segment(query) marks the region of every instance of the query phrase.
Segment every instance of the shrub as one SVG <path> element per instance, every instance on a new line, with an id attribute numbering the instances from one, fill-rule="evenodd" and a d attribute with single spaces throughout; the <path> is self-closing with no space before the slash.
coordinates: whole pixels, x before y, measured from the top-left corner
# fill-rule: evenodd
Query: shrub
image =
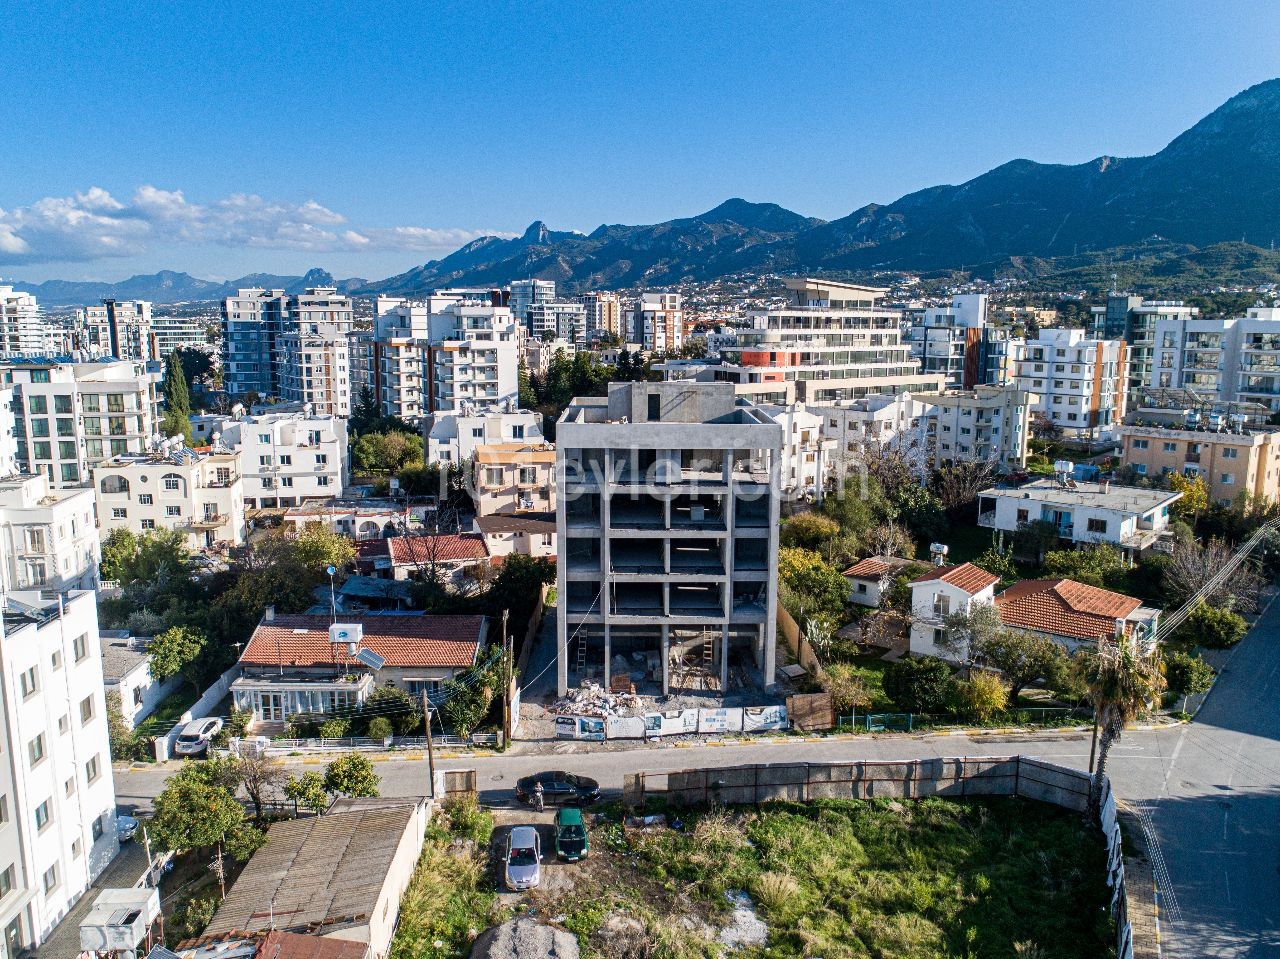
<path id="1" fill-rule="evenodd" d="M 936 712 L 944 707 L 947 697 L 947 684 L 951 674 L 951 667 L 941 659 L 927 656 L 916 659 L 904 659 L 889 665 L 884 672 L 883 688 L 886 694 L 901 710 L 914 713 Z"/>
<path id="2" fill-rule="evenodd" d="M 371 738 L 380 739 L 384 739 L 391 736 L 393 732 L 392 726 L 390 720 L 385 717 L 380 716 L 373 719 L 368 723 L 367 736 Z"/>
<path id="3" fill-rule="evenodd" d="M 845 715 L 856 709 L 862 712 L 869 708 L 872 702 L 872 695 L 857 667 L 848 663 L 835 663 L 824 669 L 819 681 L 824 691 L 830 694 L 837 715 Z"/>
<path id="4" fill-rule="evenodd" d="M 1173 651 L 1166 651 L 1165 664 L 1167 688 L 1173 695 L 1183 697 L 1183 710 L 1185 712 L 1188 696 L 1207 692 L 1212 685 L 1214 670 L 1205 660 L 1188 653 Z"/>
<path id="5" fill-rule="evenodd" d="M 333 718 L 321 723 L 318 729 L 319 738 L 332 739 L 348 737 L 350 731 L 350 720 L 339 718 Z"/>
<path id="6" fill-rule="evenodd" d="M 975 671 L 968 680 L 952 680 L 952 691 L 957 712 L 981 722 L 985 722 L 1005 711 L 1008 704 L 1009 688 L 1005 681 L 997 674 L 989 671 Z"/>
<path id="7" fill-rule="evenodd" d="M 1248 627 L 1243 617 L 1228 608 L 1211 607 L 1201 601 L 1191 612 L 1176 633 L 1177 638 L 1211 649 L 1224 649 L 1236 645 L 1244 636 Z"/>

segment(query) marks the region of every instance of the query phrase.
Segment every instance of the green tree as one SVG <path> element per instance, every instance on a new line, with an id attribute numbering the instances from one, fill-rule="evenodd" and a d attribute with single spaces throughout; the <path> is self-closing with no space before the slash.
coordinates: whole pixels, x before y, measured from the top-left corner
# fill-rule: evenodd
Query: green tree
<path id="1" fill-rule="evenodd" d="M 854 537 L 860 545 L 874 528 L 893 521 L 896 515 L 894 508 L 873 476 L 847 476 L 842 489 L 824 499 L 822 510 L 824 514 L 838 523 L 844 535 Z"/>
<path id="2" fill-rule="evenodd" d="M 179 674 L 190 683 L 195 691 L 199 693 L 200 662 L 207 644 L 207 636 L 193 628 L 177 626 L 168 629 L 154 638 L 148 649 L 148 663 L 151 676 L 158 681 L 163 681 Z"/>
<path id="3" fill-rule="evenodd" d="M 926 656 L 916 659 L 904 659 L 888 665 L 883 676 L 883 688 L 886 695 L 903 711 L 914 713 L 932 713 L 941 710 L 946 705 L 951 668 L 946 662 L 935 657 Z"/>
<path id="4" fill-rule="evenodd" d="M 317 814 L 321 813 L 329 806 L 331 799 L 326 791 L 325 780 L 319 772 L 307 771 L 299 778 L 289 775 L 283 788 L 284 795 L 293 801 L 296 815 L 301 807 Z"/>
<path id="5" fill-rule="evenodd" d="M 101 544 L 100 576 L 104 581 L 119 581 L 138 552 L 138 540 L 134 533 L 126 528 L 120 527 L 111 531 Z"/>
<path id="6" fill-rule="evenodd" d="M 990 603 L 974 603 L 968 610 L 960 609 L 946 616 L 942 636 L 935 644 L 953 661 L 967 665 L 978 662 L 982 657 L 986 645 L 1006 628 L 996 607 Z"/>
<path id="7" fill-rule="evenodd" d="M 1000 578 L 1000 584 L 998 590 L 1017 581 L 1020 577 L 1016 564 L 1013 558 L 1013 550 L 1007 548 L 1002 551 L 993 544 L 974 561 L 976 565 Z"/>
<path id="8" fill-rule="evenodd" d="M 838 716 L 851 714 L 855 711 L 865 711 L 871 707 L 873 700 L 871 692 L 859 668 L 851 663 L 833 663 L 824 668 L 819 678 L 819 682 L 825 692 L 831 696 L 832 704 Z"/>
<path id="9" fill-rule="evenodd" d="M 820 553 L 828 543 L 841 534 L 840 526 L 836 521 L 820 513 L 808 512 L 791 517 L 782 527 L 779 537 L 779 542 L 782 547 L 796 547 Z"/>
<path id="10" fill-rule="evenodd" d="M 341 573 L 355 560 L 356 552 L 353 541 L 320 522 L 306 523 L 295 539 L 293 546 L 294 557 L 300 565 L 322 577 L 327 576 L 327 568 L 332 565 Z"/>
<path id="11" fill-rule="evenodd" d="M 789 590 L 803 607 L 806 616 L 826 615 L 836 617 L 842 616 L 849 593 L 849 584 L 836 567 L 828 563 L 818 553 L 798 548 L 779 549 L 778 560 L 778 581 Z"/>
<path id="12" fill-rule="evenodd" d="M 534 410 L 539 404 L 539 399 L 535 387 L 534 381 L 527 366 L 521 362 L 518 373 L 518 402 L 521 409 Z"/>
<path id="13" fill-rule="evenodd" d="M 243 808 L 228 789 L 205 781 L 194 775 L 182 775 L 185 770 L 171 778 L 154 802 L 154 816 L 148 824 L 148 835 L 160 848 L 180 852 L 226 846 L 240 851 L 263 839 L 262 834 L 247 823 Z"/>
<path id="14" fill-rule="evenodd" d="M 1095 544 L 1083 549 L 1056 550 L 1045 553 L 1042 564 L 1043 573 L 1049 576 L 1068 578 L 1095 587 L 1113 589 L 1123 588 L 1126 584 L 1128 568 L 1119 549 L 1108 544 Z"/>
<path id="15" fill-rule="evenodd" d="M 1056 546 L 1060 538 L 1057 525 L 1045 520 L 1036 520 L 1019 525 L 1014 535 L 1014 547 L 1018 554 L 1031 560 L 1037 564 L 1041 562 L 1046 552 Z"/>
<path id="16" fill-rule="evenodd" d="M 382 716 L 377 716 L 370 721 L 368 727 L 366 735 L 371 738 L 378 739 L 385 739 L 393 735 L 393 728 L 389 719 Z"/>
<path id="17" fill-rule="evenodd" d="M 357 753 L 349 753 L 336 759 L 327 766 L 324 775 L 324 789 L 331 794 L 355 797 L 379 797 L 379 778 L 374 771 L 373 765 L 369 759 Z"/>
<path id="18" fill-rule="evenodd" d="M 1013 629 L 1001 629 L 986 640 L 981 647 L 981 661 L 1003 673 L 1009 684 L 1009 701 L 1016 704 L 1021 693 L 1027 686 L 1041 680 L 1054 688 L 1071 663 L 1064 648 L 1051 638 Z"/>
<path id="19" fill-rule="evenodd" d="M 356 441 L 352 451 L 353 459 L 357 467 L 368 472 L 392 474 L 410 464 L 423 462 L 423 438 L 415 433 L 397 432 L 372 432 L 361 435 Z"/>
<path id="20" fill-rule="evenodd" d="M 1199 656 L 1179 651 L 1165 651 L 1165 673 L 1168 690 L 1175 695 L 1183 697 L 1182 712 L 1186 712 L 1189 696 L 1207 693 L 1211 687 L 1215 673 L 1211 665 Z"/>
<path id="21" fill-rule="evenodd" d="M 459 737 L 466 738 L 483 722 L 500 690 L 504 672 L 500 658 L 473 665 L 444 684 L 444 697 L 440 709 L 445 720 Z"/>
<path id="22" fill-rule="evenodd" d="M 134 729 L 130 728 L 124 720 L 119 691 L 111 690 L 105 693 L 105 702 L 111 755 L 114 761 L 130 761 L 144 758 L 147 747 Z"/>
<path id="23" fill-rule="evenodd" d="M 1210 649 L 1226 649 L 1240 642 L 1249 628 L 1245 619 L 1229 608 L 1215 607 L 1199 602 L 1191 611 L 1175 633 L 1175 638 Z"/>
<path id="24" fill-rule="evenodd" d="M 891 496 L 891 501 L 897 512 L 898 521 L 904 524 L 920 539 L 932 542 L 938 540 L 947 530 L 949 525 L 940 498 L 930 490 L 912 482 L 898 487 Z"/>
<path id="25" fill-rule="evenodd" d="M 356 400 L 349 421 L 350 428 L 353 435 L 360 435 L 368 431 L 379 417 L 380 412 L 371 387 L 366 384 L 361 387 L 356 396 Z"/>
<path id="26" fill-rule="evenodd" d="M 191 414 L 190 399 L 185 372 L 182 366 L 181 357 L 175 352 L 171 352 L 167 358 L 164 377 L 165 412 L 161 428 L 165 436 L 182 436 L 189 446 L 192 441 L 190 418 Z"/>
<path id="27" fill-rule="evenodd" d="M 181 347 L 174 350 L 172 354 L 178 356 L 178 363 L 181 368 L 184 380 L 190 386 L 200 379 L 209 375 L 214 372 L 214 368 L 211 354 L 207 351 L 196 348 Z"/>
<path id="28" fill-rule="evenodd" d="M 368 723 L 371 731 L 373 720 L 383 717 L 393 728 L 396 733 L 403 736 L 412 734 L 422 725 L 423 715 L 421 700 L 402 689 L 393 686 L 383 685 L 376 688 L 366 699 L 362 706 L 362 716 Z M 376 738 L 377 734 L 371 732 L 367 734 Z"/>
<path id="29" fill-rule="evenodd" d="M 1077 661 L 1077 667 L 1095 713 L 1095 723 L 1100 732 L 1098 747 L 1095 784 L 1091 793 L 1090 806 L 1095 818 L 1101 798 L 1101 782 L 1104 777 L 1111 747 L 1121 736 L 1125 726 L 1131 722 L 1159 696 L 1164 684 L 1162 672 L 1153 657 L 1139 655 L 1132 643 L 1126 640 L 1121 642 L 1103 641 L 1096 651 L 1084 653 Z"/>

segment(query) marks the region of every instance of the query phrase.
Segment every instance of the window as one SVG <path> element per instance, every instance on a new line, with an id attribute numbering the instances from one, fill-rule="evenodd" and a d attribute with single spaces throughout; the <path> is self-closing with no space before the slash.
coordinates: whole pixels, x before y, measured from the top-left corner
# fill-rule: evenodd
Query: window
<path id="1" fill-rule="evenodd" d="M 35 809 L 35 822 L 38 831 L 42 830 L 47 827 L 51 819 L 51 811 L 50 800 L 46 799 Z"/>
<path id="2" fill-rule="evenodd" d="M 154 519 L 143 519 L 140 523 L 141 529 L 146 530 L 153 530 L 156 528 Z"/>
<path id="3" fill-rule="evenodd" d="M 13 864 L 9 864 L 0 875 L 0 897 L 6 896 L 13 890 L 15 881 L 15 868 Z"/>
<path id="4" fill-rule="evenodd" d="M 328 460 L 327 454 L 316 454 L 316 466 L 327 466 Z"/>
<path id="5" fill-rule="evenodd" d="M 289 488 L 293 487 L 293 477 L 285 476 L 286 477 L 281 477 L 280 482 L 281 487 Z"/>
<path id="6" fill-rule="evenodd" d="M 99 395 L 95 394 L 82 394 L 82 407 L 85 412 L 99 412 L 101 409 L 101 400 Z"/>
<path id="7" fill-rule="evenodd" d="M 1132 445 L 1134 450 L 1145 450 L 1149 448 L 1149 441 L 1145 439 L 1134 439 Z"/>
<path id="8" fill-rule="evenodd" d="M 60 468 L 62 483 L 79 483 L 79 474 L 77 465 L 73 463 L 63 463 Z"/>
<path id="9" fill-rule="evenodd" d="M 1096 518 L 1089 518 L 1087 522 L 1087 530 L 1091 533 L 1106 533 L 1107 529 L 1107 520 Z"/>
<path id="10" fill-rule="evenodd" d="M 1016 522 L 1019 524 L 1025 523 L 1029 521 L 1029 511 L 1026 509 L 1018 509 L 1016 512 Z"/>
<path id="11" fill-rule="evenodd" d="M 484 434 L 483 427 L 474 427 L 471 432 L 472 438 L 483 438 Z"/>
<path id="12" fill-rule="evenodd" d="M 1219 478 L 1220 483 L 1224 485 L 1234 485 L 1234 474 L 1226 473 L 1222 473 Z"/>
<path id="13" fill-rule="evenodd" d="M 946 616 L 950 614 L 951 608 L 951 598 L 948 594 L 941 592 L 936 592 L 933 598 L 933 612 L 935 616 Z"/>
<path id="14" fill-rule="evenodd" d="M 51 893 L 58 885 L 58 876 L 57 865 L 53 864 L 43 875 L 43 886 L 46 894 Z"/>
<path id="15" fill-rule="evenodd" d="M 1178 451 L 1178 444 L 1175 442 L 1164 442 L 1162 446 L 1163 451 L 1169 453 L 1173 453 Z"/>
<path id="16" fill-rule="evenodd" d="M 138 500 L 139 505 L 153 505 L 153 495 L 148 493 L 140 494 L 139 493 Z"/>
<path id="17" fill-rule="evenodd" d="M 175 474 L 166 474 L 162 479 L 162 488 L 167 491 L 179 491 L 181 488 L 181 478 Z"/>
<path id="18" fill-rule="evenodd" d="M 58 441 L 58 453 L 59 459 L 66 460 L 75 460 L 78 452 L 74 441 Z"/>
<path id="19" fill-rule="evenodd" d="M 485 485 L 490 486 L 498 486 L 502 485 L 503 479 L 503 470 L 499 468 L 485 468 Z"/>
<path id="20" fill-rule="evenodd" d="M 73 840 L 72 847 L 73 858 L 79 858 L 82 853 L 82 844 L 81 840 L 77 838 L 78 839 Z"/>
<path id="21" fill-rule="evenodd" d="M 8 802 L 7 795 L 0 795 L 0 823 L 7 823 L 9 819 Z"/>
<path id="22" fill-rule="evenodd" d="M 21 694 L 24 700 L 29 698 L 37 692 L 39 688 L 38 673 L 36 666 L 32 666 L 20 674 L 20 684 Z"/>
<path id="23" fill-rule="evenodd" d="M 107 394 L 107 411 L 110 413 L 123 413 L 125 410 L 124 394 L 120 393 Z"/>
<path id="24" fill-rule="evenodd" d="M 58 730 L 60 734 L 64 735 L 70 731 L 70 719 L 68 714 L 65 714 L 58 719 Z"/>
<path id="25" fill-rule="evenodd" d="M 41 460 L 48 460 L 52 458 L 50 443 L 37 441 L 32 444 L 32 453 L 34 459 Z"/>
<path id="26" fill-rule="evenodd" d="M 94 783 L 100 776 L 100 764 L 99 757 L 96 755 L 87 761 L 85 765 L 86 782 L 90 784 Z"/>
<path id="27" fill-rule="evenodd" d="M 27 412 L 34 414 L 47 414 L 48 410 L 48 400 L 47 396 L 41 395 L 33 395 L 28 398 L 27 405 Z"/>
<path id="28" fill-rule="evenodd" d="M 292 459 L 291 454 L 282 454 L 279 458 L 280 465 L 292 465 Z"/>
<path id="29" fill-rule="evenodd" d="M 61 669 L 62 663 L 62 655 L 61 651 L 54 651 L 51 656 L 51 664 L 54 671 Z"/>
<path id="30" fill-rule="evenodd" d="M 1222 454 L 1224 459 L 1237 459 L 1239 455 L 1239 450 L 1236 448 L 1223 448 Z"/>
<path id="31" fill-rule="evenodd" d="M 261 455 L 259 459 L 260 466 L 268 466 L 272 465 L 272 457 L 264 455 Z"/>
<path id="32" fill-rule="evenodd" d="M 92 694 L 81 701 L 80 706 L 80 712 L 82 724 L 86 724 L 94 718 L 95 713 L 93 696 Z"/>
<path id="33" fill-rule="evenodd" d="M 138 686 L 133 688 L 132 693 L 132 701 L 135 706 L 141 706 L 143 703 L 145 698 L 142 687 Z"/>
<path id="34" fill-rule="evenodd" d="M 112 519 L 127 519 L 127 509 L 120 507 L 112 507 Z"/>
<path id="35" fill-rule="evenodd" d="M 50 436 L 49 424 L 47 418 L 36 418 L 29 420 L 31 436 L 44 438 Z"/>
<path id="36" fill-rule="evenodd" d="M 323 475 L 317 477 L 317 486 L 321 487 L 325 487 L 330 485 L 330 477 Z"/>
<path id="37" fill-rule="evenodd" d="M 104 829 L 100 818 L 95 818 L 92 823 L 91 832 L 92 840 L 96 843 L 104 835 Z"/>
<path id="38" fill-rule="evenodd" d="M 66 796 L 69 797 L 75 794 L 76 790 L 76 780 L 74 776 L 67 778 L 64 784 L 64 791 Z"/>
<path id="39" fill-rule="evenodd" d="M 70 418 L 56 418 L 56 425 L 57 435 L 61 437 L 71 437 L 75 435 L 74 424 L 74 420 Z"/>
<path id="40" fill-rule="evenodd" d="M 73 653 L 75 662 L 79 663 L 85 659 L 88 653 L 88 634 L 82 634 L 73 639 Z"/>
<path id="41" fill-rule="evenodd" d="M 1131 464 L 1134 471 L 1137 475 L 1145 475 L 1147 471 L 1147 466 L 1144 464 Z"/>

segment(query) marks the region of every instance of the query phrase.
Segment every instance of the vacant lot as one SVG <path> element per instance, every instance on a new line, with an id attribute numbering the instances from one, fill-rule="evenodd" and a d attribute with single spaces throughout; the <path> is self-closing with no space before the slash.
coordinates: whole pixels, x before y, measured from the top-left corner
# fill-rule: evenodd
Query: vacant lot
<path id="1" fill-rule="evenodd" d="M 544 868 L 544 886 L 521 896 L 494 896 L 497 871 L 491 854 L 486 868 L 475 820 L 450 834 L 440 829 L 433 853 L 423 854 L 432 876 L 407 896 L 409 923 L 402 922 L 399 956 L 464 955 L 472 932 L 526 908 L 578 934 L 584 955 L 612 959 L 690 959 L 713 956 L 932 959 L 1006 957 L 1098 959 L 1112 954 L 1113 930 L 1108 914 L 1102 839 L 1083 829 L 1078 815 L 1018 798 L 960 802 L 932 798 L 923 801 L 831 801 L 697 812 L 647 825 L 624 825 L 616 807 L 590 817 L 592 854 L 585 863 Z M 422 923 L 421 904 L 443 921 Z M 460 870 L 440 857 L 458 857 L 467 864 Z M 526 814 L 501 813 L 503 822 Z"/>

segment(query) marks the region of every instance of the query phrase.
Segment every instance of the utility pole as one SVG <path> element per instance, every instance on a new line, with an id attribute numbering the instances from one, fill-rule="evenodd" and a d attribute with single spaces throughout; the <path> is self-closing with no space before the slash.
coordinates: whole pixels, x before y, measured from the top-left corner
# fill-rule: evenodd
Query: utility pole
<path id="1" fill-rule="evenodd" d="M 432 737 L 432 730 L 431 709 L 427 693 L 424 687 L 422 695 L 427 744 L 430 784 L 430 798 L 436 799 L 435 784 L 435 770 Z"/>

